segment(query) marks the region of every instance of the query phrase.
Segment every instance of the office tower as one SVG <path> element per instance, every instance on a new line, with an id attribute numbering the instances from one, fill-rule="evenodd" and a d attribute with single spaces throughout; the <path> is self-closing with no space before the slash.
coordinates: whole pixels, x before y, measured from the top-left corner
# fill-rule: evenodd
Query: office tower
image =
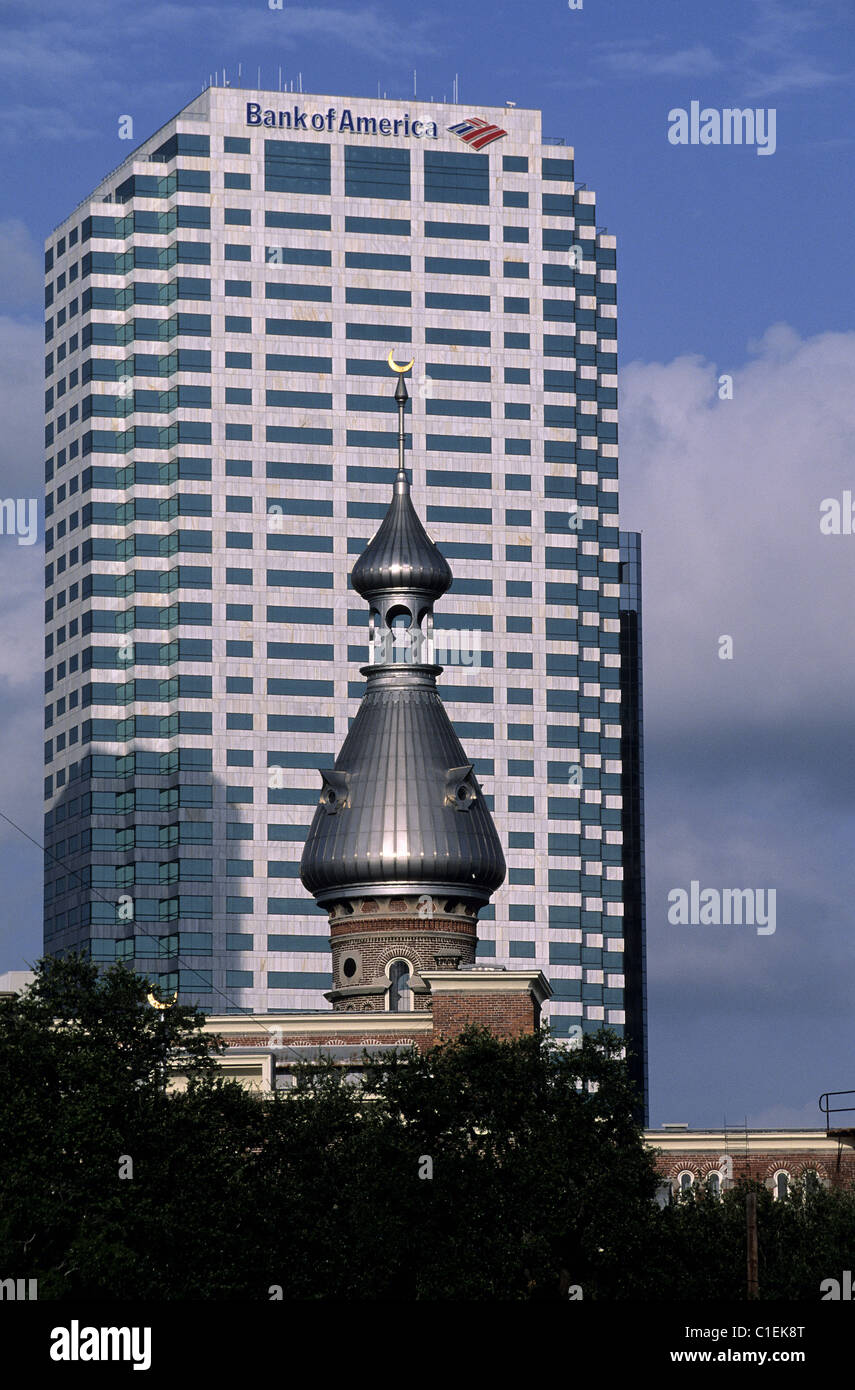
<path id="1" fill-rule="evenodd" d="M 620 532 L 621 575 L 620 613 L 621 631 L 621 693 L 622 715 L 621 753 L 623 788 L 622 824 L 623 838 L 625 957 L 625 1034 L 629 1048 L 629 1071 L 641 1097 L 639 1117 L 644 1125 L 648 1123 L 649 1097 L 647 1051 L 646 932 L 644 805 L 643 769 L 644 765 L 643 718 L 642 595 L 641 534 L 634 532 Z"/>
<path id="2" fill-rule="evenodd" d="M 327 923 L 298 881 L 300 854 L 321 788 L 317 767 L 331 768 L 365 687 L 356 670 L 368 660 L 367 607 L 349 587 L 349 573 L 387 511 L 397 442 L 387 354 L 410 359 L 407 450 L 416 507 L 455 573 L 434 628 L 442 698 L 488 798 L 508 861 L 508 878 L 479 920 L 479 959 L 546 970 L 554 991 L 548 1015 L 559 1036 L 626 1022 L 628 928 L 624 917 L 619 534 L 617 487 L 615 239 L 597 229 L 594 193 L 575 183 L 572 148 L 542 135 L 539 111 L 209 88 L 134 152 L 47 239 L 46 950 L 86 946 L 97 959 L 125 958 L 211 1011 L 323 1008 L 332 982 Z"/>

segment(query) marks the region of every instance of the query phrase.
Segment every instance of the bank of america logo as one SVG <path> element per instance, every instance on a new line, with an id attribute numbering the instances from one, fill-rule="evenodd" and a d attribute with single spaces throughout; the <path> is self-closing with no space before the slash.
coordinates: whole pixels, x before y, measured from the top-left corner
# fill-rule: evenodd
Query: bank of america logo
<path id="1" fill-rule="evenodd" d="M 506 135 L 507 131 L 489 122 L 485 118 L 471 117 L 458 124 L 448 128 L 453 133 L 457 134 L 461 140 L 477 150 Z"/>

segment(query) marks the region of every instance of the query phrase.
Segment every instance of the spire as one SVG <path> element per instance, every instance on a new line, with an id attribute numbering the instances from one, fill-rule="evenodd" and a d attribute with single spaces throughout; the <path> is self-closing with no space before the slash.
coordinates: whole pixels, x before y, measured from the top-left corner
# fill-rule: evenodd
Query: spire
<path id="1" fill-rule="evenodd" d="M 321 771 L 321 795 L 304 848 L 300 873 L 305 887 L 330 914 L 334 988 L 329 997 L 337 1008 L 384 1008 L 389 995 L 391 963 L 407 962 L 417 1008 L 427 1007 L 427 986 L 418 983 L 418 972 L 449 956 L 474 961 L 477 914 L 505 877 L 505 861 L 493 821 L 474 772 L 445 711 L 435 683 L 441 668 L 433 664 L 433 603 L 452 585 L 452 571 L 427 535 L 413 507 L 404 462 L 405 370 L 394 364 L 399 377 L 395 393 L 399 414 L 399 463 L 389 510 L 376 534 L 353 568 L 352 585 L 369 603 L 370 664 L 362 669 L 368 687 L 332 771 Z"/>
<path id="2" fill-rule="evenodd" d="M 447 562 L 425 531 L 413 507 L 405 464 L 405 408 L 408 397 L 404 376 L 405 368 L 394 367 L 399 375 L 394 397 L 398 405 L 398 465 L 390 507 L 379 529 L 354 566 L 351 578 L 353 589 L 373 605 L 382 620 L 392 607 L 410 611 L 410 618 L 420 626 L 419 615 L 432 611 L 433 603 L 452 586 L 452 574 Z"/>

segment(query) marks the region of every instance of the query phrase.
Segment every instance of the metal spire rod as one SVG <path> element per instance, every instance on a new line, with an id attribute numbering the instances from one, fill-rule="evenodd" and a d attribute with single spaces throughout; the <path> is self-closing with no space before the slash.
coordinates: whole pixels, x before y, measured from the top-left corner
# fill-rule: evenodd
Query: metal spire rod
<path id="1" fill-rule="evenodd" d="M 397 363 L 391 350 L 387 359 L 390 369 L 399 375 L 394 398 L 398 404 L 398 475 L 406 478 L 404 458 L 405 454 L 405 426 L 404 415 L 406 403 L 409 397 L 404 380 L 405 374 L 413 368 L 414 358 L 404 365 Z"/>

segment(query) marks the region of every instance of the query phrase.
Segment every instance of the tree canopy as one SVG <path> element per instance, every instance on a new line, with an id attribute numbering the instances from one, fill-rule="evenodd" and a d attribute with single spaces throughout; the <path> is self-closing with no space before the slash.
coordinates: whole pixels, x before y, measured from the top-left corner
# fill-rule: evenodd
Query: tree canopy
<path id="1" fill-rule="evenodd" d="M 216 1062 L 223 1043 L 202 1031 L 203 1014 L 187 1007 L 151 1008 L 147 982 L 124 965 L 103 969 L 80 957 L 40 961 L 33 986 L 0 1006 L 0 1263 L 7 1277 L 37 1278 L 40 1299 L 133 1299 L 557 1300 L 582 1294 L 585 1299 L 744 1298 L 744 1193 L 695 1193 L 662 1210 L 654 1203 L 658 1174 L 633 1115 L 637 1102 L 616 1035 L 605 1030 L 567 1048 L 545 1033 L 507 1041 L 477 1027 L 427 1052 L 373 1059 L 357 1085 L 331 1062 L 299 1067 L 294 1087 L 260 1098 L 224 1076 Z M 818 1297 L 818 1281 L 844 1268 L 855 1230 L 855 1196 L 818 1190 L 775 1203 L 763 1188 L 759 1203 L 761 1297 Z M 177 1068 L 187 1080 L 183 1090 L 167 1084 Z"/>

